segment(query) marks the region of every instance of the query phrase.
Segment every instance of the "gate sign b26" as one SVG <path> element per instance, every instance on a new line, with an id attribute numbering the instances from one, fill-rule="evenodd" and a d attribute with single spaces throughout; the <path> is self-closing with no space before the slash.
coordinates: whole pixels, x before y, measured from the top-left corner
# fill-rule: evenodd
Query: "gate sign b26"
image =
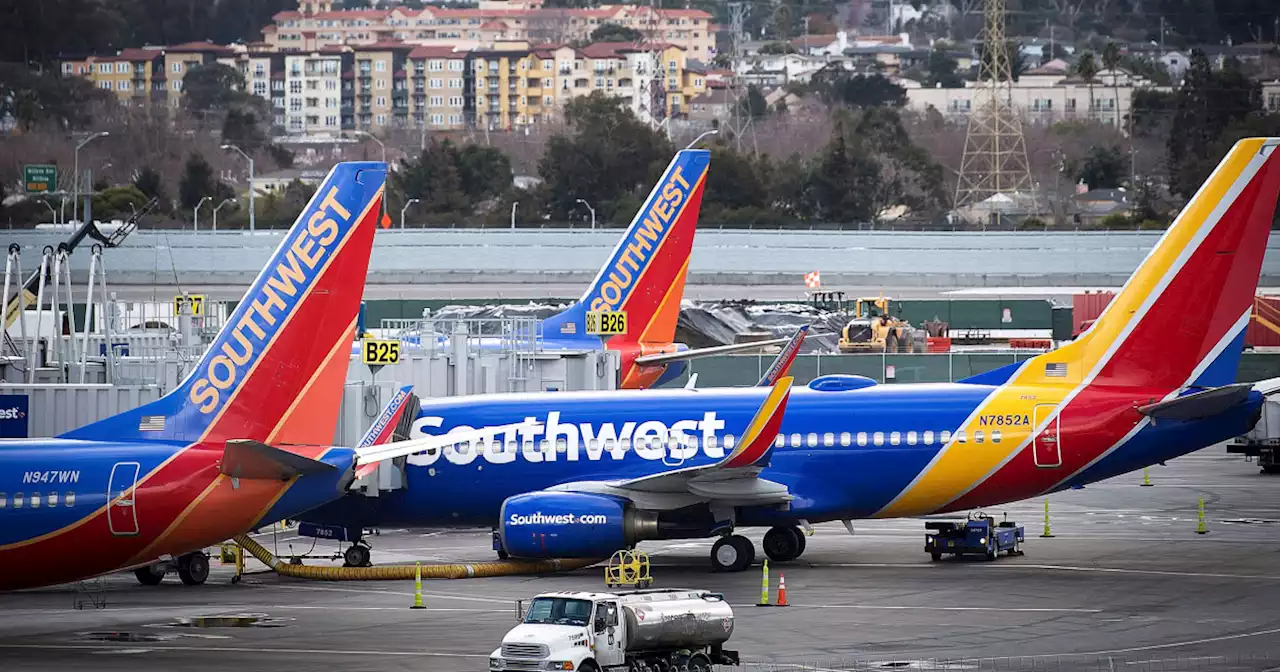
<path id="1" fill-rule="evenodd" d="M 24 165 L 23 172 L 24 183 L 27 193 L 39 193 L 57 191 L 57 170 L 55 165 Z"/>

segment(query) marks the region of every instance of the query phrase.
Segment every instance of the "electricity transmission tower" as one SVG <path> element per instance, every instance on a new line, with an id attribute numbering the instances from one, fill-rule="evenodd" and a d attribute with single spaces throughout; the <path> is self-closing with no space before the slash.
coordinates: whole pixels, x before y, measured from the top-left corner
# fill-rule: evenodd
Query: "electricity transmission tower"
<path id="1" fill-rule="evenodd" d="M 742 56 L 742 43 L 745 39 L 744 30 L 745 19 L 750 7 L 746 2 L 730 2 L 728 6 L 730 25 L 731 51 L 731 63 L 730 68 L 732 72 L 729 91 L 732 108 L 731 113 L 731 131 L 737 152 L 742 150 L 742 137 L 751 123 L 751 116 L 743 113 L 750 93 L 744 88 L 742 79 L 739 73 Z"/>
<path id="2" fill-rule="evenodd" d="M 974 107 L 970 115 L 955 201 L 956 210 L 977 203 L 995 194 L 1020 193 L 1031 197 L 1033 203 L 1038 203 L 1030 173 L 1025 140 L 1020 117 L 1012 105 L 1012 75 L 1009 49 L 1005 30 L 1006 0 L 984 0 L 984 25 L 981 38 L 982 50 L 979 66 L 979 88 L 974 97 Z"/>

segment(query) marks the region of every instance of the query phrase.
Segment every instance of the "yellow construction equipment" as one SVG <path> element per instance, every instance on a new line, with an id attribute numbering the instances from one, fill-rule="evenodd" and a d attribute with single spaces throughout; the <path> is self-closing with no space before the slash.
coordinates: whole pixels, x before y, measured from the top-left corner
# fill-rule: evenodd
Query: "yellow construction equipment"
<path id="1" fill-rule="evenodd" d="M 853 300 L 853 317 L 842 330 L 838 346 L 841 352 L 911 352 L 913 348 L 913 330 L 911 325 L 894 314 L 896 310 L 892 299 L 883 295 L 876 297 L 861 297 Z"/>
<path id="2" fill-rule="evenodd" d="M 614 553 L 609 560 L 605 568 L 605 585 L 610 588 L 627 587 L 646 588 L 652 585 L 652 578 L 650 574 L 650 562 L 646 553 L 639 551 L 624 549 Z"/>

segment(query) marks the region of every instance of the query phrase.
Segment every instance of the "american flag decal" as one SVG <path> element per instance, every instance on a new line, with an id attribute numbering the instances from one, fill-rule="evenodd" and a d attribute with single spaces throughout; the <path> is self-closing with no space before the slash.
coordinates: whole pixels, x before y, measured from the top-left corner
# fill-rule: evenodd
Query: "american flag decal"
<path id="1" fill-rule="evenodd" d="M 1047 363 L 1045 366 L 1045 375 L 1048 377 L 1054 377 L 1065 378 L 1067 375 L 1067 363 Z"/>
<path id="2" fill-rule="evenodd" d="M 142 416 L 138 429 L 140 431 L 164 431 L 166 423 L 166 416 Z"/>
<path id="3" fill-rule="evenodd" d="M 576 333 L 576 324 L 572 322 L 568 322 L 561 326 L 560 330 L 562 334 L 571 335 Z"/>

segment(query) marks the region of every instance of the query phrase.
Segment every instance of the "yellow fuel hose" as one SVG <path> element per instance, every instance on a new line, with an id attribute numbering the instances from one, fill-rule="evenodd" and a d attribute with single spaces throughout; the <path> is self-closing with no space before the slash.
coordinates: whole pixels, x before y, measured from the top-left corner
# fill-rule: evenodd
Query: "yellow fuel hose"
<path id="1" fill-rule="evenodd" d="M 330 567 L 295 565 L 281 561 L 259 543 L 246 535 L 238 535 L 233 539 L 255 557 L 280 575 L 296 578 L 335 581 L 358 580 L 411 580 L 415 578 L 417 565 L 389 565 L 369 567 Z M 520 561 L 514 560 L 458 564 L 421 564 L 422 579 L 458 579 L 537 574 L 578 569 L 598 563 L 595 559 L 554 559 L 537 561 Z"/>

